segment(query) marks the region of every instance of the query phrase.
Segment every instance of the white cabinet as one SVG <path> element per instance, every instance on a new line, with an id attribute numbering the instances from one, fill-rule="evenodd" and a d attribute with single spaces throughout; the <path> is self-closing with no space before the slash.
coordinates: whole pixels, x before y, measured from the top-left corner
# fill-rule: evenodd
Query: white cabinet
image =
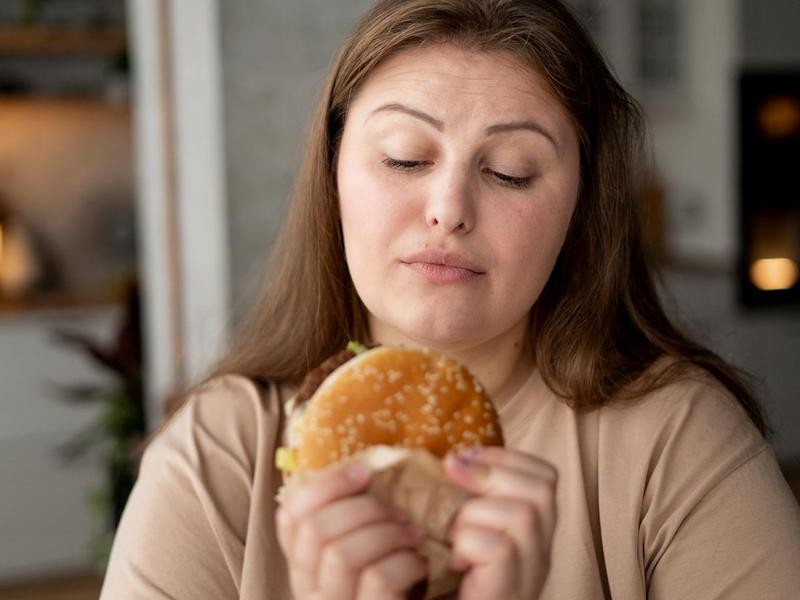
<path id="1" fill-rule="evenodd" d="M 0 314 L 0 582 L 37 577 L 89 568 L 88 544 L 92 536 L 102 524 L 89 508 L 88 496 L 92 490 L 105 484 L 102 463 L 97 459 L 86 459 L 66 466 L 59 452 L 60 446 L 98 417 L 99 405 L 81 406 L 67 403 L 60 398 L 55 384 L 104 381 L 106 376 L 74 349 L 58 346 L 51 333 L 54 328 L 66 328 L 105 340 L 113 336 L 118 312 L 115 307 L 87 310 L 63 310 L 47 312 Z"/>

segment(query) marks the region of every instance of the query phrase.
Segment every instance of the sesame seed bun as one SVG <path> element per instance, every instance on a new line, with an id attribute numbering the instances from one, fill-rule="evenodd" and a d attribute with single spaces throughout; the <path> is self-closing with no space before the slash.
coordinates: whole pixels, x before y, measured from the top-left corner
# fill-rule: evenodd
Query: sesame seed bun
<path id="1" fill-rule="evenodd" d="M 480 384 L 466 368 L 455 360 L 429 349 L 381 346 L 356 355 L 328 375 L 301 410 L 290 416 L 289 444 L 296 450 L 297 471 L 320 469 L 371 446 L 382 445 L 426 449 L 440 459 L 450 450 L 465 446 L 488 445 L 503 445 L 503 438 L 496 410 Z"/>

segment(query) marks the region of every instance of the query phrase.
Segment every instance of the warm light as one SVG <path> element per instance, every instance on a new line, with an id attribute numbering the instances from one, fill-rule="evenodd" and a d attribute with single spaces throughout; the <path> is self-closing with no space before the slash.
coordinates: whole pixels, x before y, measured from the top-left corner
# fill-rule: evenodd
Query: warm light
<path id="1" fill-rule="evenodd" d="M 787 258 L 771 258 L 757 260 L 751 265 L 750 272 L 750 279 L 756 287 L 764 291 L 783 290 L 793 287 L 800 277 L 800 270 L 796 262 Z"/>
<path id="2" fill-rule="evenodd" d="M 800 102 L 797 98 L 790 96 L 779 96 L 768 100 L 761 108 L 757 118 L 762 132 L 768 137 L 774 139 L 783 139 L 800 132 Z"/>
<path id="3" fill-rule="evenodd" d="M 3 264 L 3 232 L 2 223 L 0 223 L 0 273 L 2 272 Z"/>

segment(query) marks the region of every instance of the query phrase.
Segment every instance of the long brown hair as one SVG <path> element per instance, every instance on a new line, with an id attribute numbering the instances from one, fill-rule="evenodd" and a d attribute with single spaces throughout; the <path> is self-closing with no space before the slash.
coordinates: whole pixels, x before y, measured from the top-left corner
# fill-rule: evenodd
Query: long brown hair
<path id="1" fill-rule="evenodd" d="M 210 376 L 235 372 L 261 382 L 297 383 L 306 372 L 354 339 L 370 341 L 365 308 L 358 297 L 347 268 L 339 219 L 335 170 L 337 153 L 350 103 L 376 66 L 402 49 L 435 43 L 450 43 L 478 51 L 505 51 L 543 75 L 573 118 L 581 144 L 581 184 L 577 206 L 566 241 L 550 279 L 532 310 L 531 337 L 537 365 L 546 383 L 575 409 L 596 407 L 617 398 L 635 399 L 684 375 L 686 367 L 699 367 L 718 379 L 741 404 L 762 434 L 766 431 L 765 416 L 741 374 L 716 355 L 685 337 L 673 326 L 659 302 L 642 234 L 638 196 L 645 153 L 643 119 L 639 106 L 615 79 L 586 31 L 568 9 L 558 0 L 381 0 L 363 17 L 337 57 L 316 108 L 286 221 L 271 258 L 268 281 L 261 299 L 242 324 L 231 353 L 219 363 Z M 663 356 L 666 367 L 653 376 L 652 366 Z"/>

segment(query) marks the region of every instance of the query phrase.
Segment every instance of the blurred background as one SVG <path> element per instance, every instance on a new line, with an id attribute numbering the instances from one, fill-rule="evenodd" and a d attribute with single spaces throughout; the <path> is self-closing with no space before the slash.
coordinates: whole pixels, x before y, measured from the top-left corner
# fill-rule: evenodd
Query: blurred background
<path id="1" fill-rule="evenodd" d="M 114 526 L 132 484 L 141 438 L 160 422 L 169 393 L 198 376 L 225 347 L 233 326 L 254 299 L 264 278 L 264 263 L 284 213 L 311 108 L 334 53 L 369 0 L 1 0 L 0 5 L 0 598 L 96 598 Z M 800 4 L 795 0 L 572 0 L 620 78 L 646 109 L 656 167 L 644 196 L 651 218 L 649 235 L 661 258 L 664 298 L 679 323 L 726 358 L 755 375 L 775 432 L 771 439 L 788 479 L 797 487 L 800 476 L 800 42 Z"/>

